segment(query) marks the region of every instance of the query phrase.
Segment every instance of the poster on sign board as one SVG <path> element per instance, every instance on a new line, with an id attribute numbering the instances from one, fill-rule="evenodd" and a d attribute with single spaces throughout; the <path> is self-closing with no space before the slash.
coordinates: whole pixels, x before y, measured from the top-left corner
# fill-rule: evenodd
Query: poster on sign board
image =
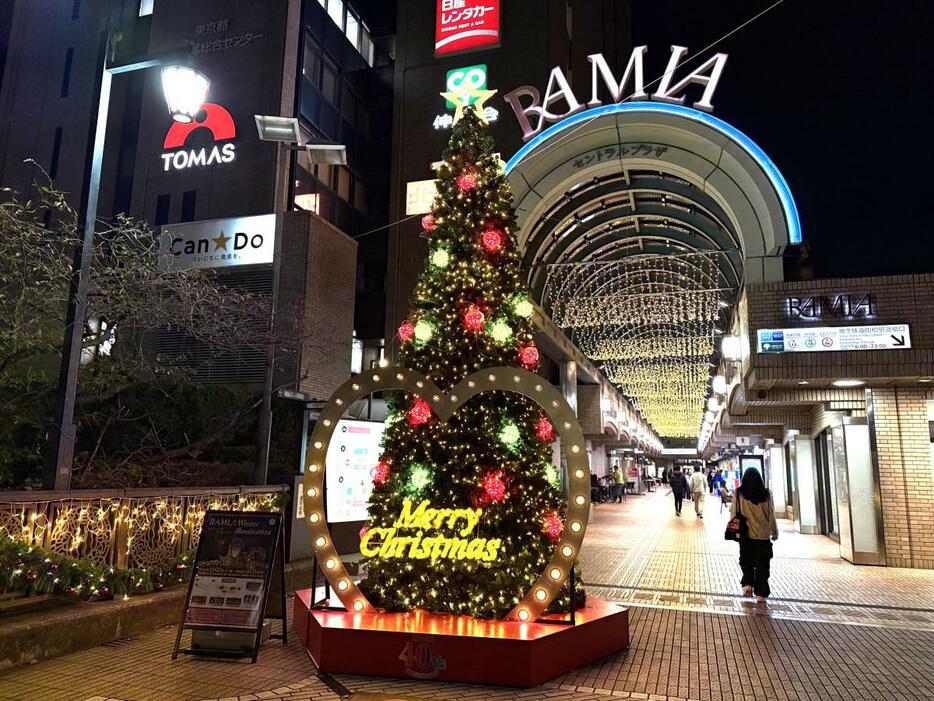
<path id="1" fill-rule="evenodd" d="M 284 554 L 282 535 L 282 514 L 275 512 L 245 512 L 208 510 L 204 517 L 186 598 L 183 620 L 178 629 L 173 658 L 180 652 L 189 654 L 256 657 L 261 640 L 260 631 L 266 618 L 277 618 L 283 622 L 283 634 L 270 636 L 287 640 L 285 629 Z M 186 650 L 179 650 L 183 629 L 251 633 L 248 643 L 238 651 L 193 647 Z"/>
<path id="2" fill-rule="evenodd" d="M 446 55 L 482 48 L 490 48 L 498 46 L 500 42 L 499 8 L 500 0 L 436 0 L 436 17 L 435 56 Z"/>
<path id="3" fill-rule="evenodd" d="M 330 523 L 361 521 L 367 520 L 369 500 L 373 485 L 372 471 L 378 462 L 381 454 L 381 444 L 384 427 L 383 422 L 361 421 L 344 419 L 339 421 L 327 452 L 326 491 L 327 518 Z"/>

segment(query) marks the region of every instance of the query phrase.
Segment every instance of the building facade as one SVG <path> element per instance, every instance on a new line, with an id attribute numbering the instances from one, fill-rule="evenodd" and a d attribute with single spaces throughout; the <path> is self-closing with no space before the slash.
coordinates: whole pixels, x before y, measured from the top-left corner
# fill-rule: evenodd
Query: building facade
<path id="1" fill-rule="evenodd" d="M 725 361 L 721 369 L 730 384 L 726 400 L 705 448 L 723 455 L 759 454 L 764 457 L 778 510 L 784 510 L 799 532 L 823 534 L 840 543 L 841 556 L 857 563 L 919 568 L 934 568 L 931 534 L 934 523 L 934 392 L 930 389 L 934 376 L 934 275 L 901 276 L 819 280 L 751 285 L 745 289 L 736 328 L 739 351 L 736 361 Z"/>

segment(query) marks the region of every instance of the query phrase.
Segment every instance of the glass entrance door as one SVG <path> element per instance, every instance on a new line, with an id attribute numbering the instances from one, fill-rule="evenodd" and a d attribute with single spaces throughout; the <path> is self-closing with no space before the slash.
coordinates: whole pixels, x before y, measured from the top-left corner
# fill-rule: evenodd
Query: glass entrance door
<path id="1" fill-rule="evenodd" d="M 834 437 L 830 429 L 821 433 L 817 439 L 817 464 L 819 515 L 822 533 L 839 542 L 839 516 L 838 511 L 834 453 Z"/>

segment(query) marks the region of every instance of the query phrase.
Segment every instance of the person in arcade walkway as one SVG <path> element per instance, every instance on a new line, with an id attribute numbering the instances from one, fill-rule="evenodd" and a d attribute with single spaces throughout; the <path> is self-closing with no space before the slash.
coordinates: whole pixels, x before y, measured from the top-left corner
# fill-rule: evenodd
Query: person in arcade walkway
<path id="1" fill-rule="evenodd" d="M 687 480 L 681 472 L 681 467 L 675 466 L 669 481 L 674 499 L 675 504 L 676 516 L 680 517 L 684 497 L 685 493 L 689 491 Z"/>
<path id="2" fill-rule="evenodd" d="M 757 603 L 764 603 L 769 595 L 770 561 L 773 555 L 772 541 L 777 540 L 778 532 L 773 503 L 771 494 L 765 486 L 760 473 L 756 468 L 748 468 L 743 475 L 740 487 L 736 490 L 732 504 L 730 519 L 736 518 L 738 513 L 744 517 L 746 525 L 745 537 L 741 537 L 739 542 L 740 550 L 739 562 L 742 572 L 741 584 L 744 596 L 750 596 L 755 592 Z"/>

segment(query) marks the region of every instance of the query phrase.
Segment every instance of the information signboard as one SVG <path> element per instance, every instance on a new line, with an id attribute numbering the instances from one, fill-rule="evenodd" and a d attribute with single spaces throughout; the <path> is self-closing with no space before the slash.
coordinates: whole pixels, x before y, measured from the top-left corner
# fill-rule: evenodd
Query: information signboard
<path id="1" fill-rule="evenodd" d="M 435 55 L 444 55 L 486 47 L 497 47 L 500 41 L 499 0 L 436 0 L 436 16 Z"/>
<path id="2" fill-rule="evenodd" d="M 249 646 L 238 652 L 199 649 L 183 650 L 188 654 L 220 654 L 224 656 L 252 656 L 255 662 L 264 618 L 281 618 L 283 625 L 283 636 L 285 635 L 284 572 L 282 545 L 282 514 L 274 512 L 207 511 L 204 518 L 186 599 L 183 621 L 179 627 L 173 658 L 178 654 L 183 629 L 252 633 Z M 266 606 L 272 589 L 282 599 L 271 606 Z"/>
<path id="3" fill-rule="evenodd" d="M 361 421 L 344 419 L 339 421 L 327 452 L 326 491 L 327 518 L 329 522 L 346 522 L 367 520 L 368 515 L 368 504 L 373 485 L 372 471 L 379 461 L 384 424 L 380 422 Z"/>
<path id="4" fill-rule="evenodd" d="M 758 352 L 763 353 L 845 351 L 893 349 L 911 349 L 910 333 L 908 324 L 892 324 L 886 325 L 842 326 L 838 327 L 810 327 L 787 329 L 758 329 Z"/>

